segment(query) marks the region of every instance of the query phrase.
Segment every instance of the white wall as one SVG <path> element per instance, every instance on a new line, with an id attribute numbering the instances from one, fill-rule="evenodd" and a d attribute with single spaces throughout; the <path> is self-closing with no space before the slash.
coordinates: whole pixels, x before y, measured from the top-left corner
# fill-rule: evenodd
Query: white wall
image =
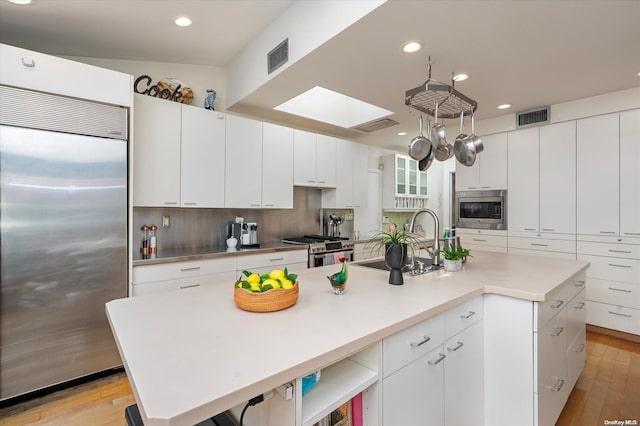
<path id="1" fill-rule="evenodd" d="M 188 84 L 194 94 L 193 106 L 203 107 L 207 88 L 216 90 L 217 95 L 214 105 L 215 109 L 221 111 L 225 110 L 226 85 L 225 69 L 220 67 L 196 65 L 141 61 L 96 58 L 78 57 L 66 57 L 69 59 L 133 75 L 134 79 L 142 75 L 149 75 L 152 79 L 152 85 L 162 78 L 173 77 Z"/>

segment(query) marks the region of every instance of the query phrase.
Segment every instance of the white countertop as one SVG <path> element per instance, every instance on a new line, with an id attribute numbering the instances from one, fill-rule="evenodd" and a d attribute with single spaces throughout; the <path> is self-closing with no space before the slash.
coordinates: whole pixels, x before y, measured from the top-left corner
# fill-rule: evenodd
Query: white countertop
<path id="1" fill-rule="evenodd" d="M 541 302 L 558 287 L 589 266 L 587 262 L 477 251 L 465 264 L 462 271 L 451 273 L 441 270 L 415 277 L 405 275 L 405 284 L 399 287 L 387 284 L 388 272 L 350 264 L 347 291 L 341 296 L 333 295 L 326 276 L 338 271 L 338 265 L 299 271 L 300 292 L 297 304 L 287 310 L 270 313 L 252 313 L 239 310 L 233 302 L 233 282 L 112 301 L 107 304 L 107 311 L 137 402 L 146 425 L 192 425 L 289 381 L 331 364 L 396 332 L 446 310 L 477 295 L 491 293 Z"/>

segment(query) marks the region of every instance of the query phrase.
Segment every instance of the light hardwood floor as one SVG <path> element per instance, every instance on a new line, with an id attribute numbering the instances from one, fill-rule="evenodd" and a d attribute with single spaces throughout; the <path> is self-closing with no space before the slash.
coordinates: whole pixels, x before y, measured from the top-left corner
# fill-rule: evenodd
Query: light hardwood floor
<path id="1" fill-rule="evenodd" d="M 636 420 L 640 426 L 640 344 L 614 337 L 587 331 L 587 356 L 586 367 L 571 394 L 556 426 L 602 426 L 606 420 Z M 124 409 L 135 402 L 125 373 L 120 373 L 13 406 L 0 409 L 0 425 L 97 426 L 125 426 Z"/>

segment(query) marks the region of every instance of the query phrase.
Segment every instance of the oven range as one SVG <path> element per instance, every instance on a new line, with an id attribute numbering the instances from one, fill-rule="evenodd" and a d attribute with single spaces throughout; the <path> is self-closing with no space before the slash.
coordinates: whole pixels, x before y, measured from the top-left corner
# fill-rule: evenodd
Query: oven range
<path id="1" fill-rule="evenodd" d="M 345 237 L 334 237 L 318 235 L 307 235 L 302 237 L 288 237 L 283 239 L 282 242 L 290 244 L 304 245 L 308 245 L 308 267 L 310 268 L 323 266 L 332 264 L 339 263 L 341 258 L 345 258 L 348 262 L 353 260 L 354 246 L 354 242 Z"/>

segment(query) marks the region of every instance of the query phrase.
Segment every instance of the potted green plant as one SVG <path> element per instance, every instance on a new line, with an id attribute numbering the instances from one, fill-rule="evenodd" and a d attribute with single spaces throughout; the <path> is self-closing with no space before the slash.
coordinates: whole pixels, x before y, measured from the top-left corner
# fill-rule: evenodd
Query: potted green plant
<path id="1" fill-rule="evenodd" d="M 444 258 L 444 267 L 445 271 L 455 272 L 461 269 L 463 261 L 467 256 L 471 256 L 470 254 L 470 250 L 466 249 L 459 245 L 451 248 L 441 250 L 441 253 Z"/>
<path id="2" fill-rule="evenodd" d="M 389 284 L 400 285 L 404 284 L 402 273 L 402 269 L 406 264 L 409 251 L 413 252 L 421 242 L 420 237 L 412 233 L 399 229 L 392 224 L 389 232 L 381 231 L 374 235 L 364 248 L 373 253 L 378 253 L 383 252 L 386 263 L 390 270 Z"/>

